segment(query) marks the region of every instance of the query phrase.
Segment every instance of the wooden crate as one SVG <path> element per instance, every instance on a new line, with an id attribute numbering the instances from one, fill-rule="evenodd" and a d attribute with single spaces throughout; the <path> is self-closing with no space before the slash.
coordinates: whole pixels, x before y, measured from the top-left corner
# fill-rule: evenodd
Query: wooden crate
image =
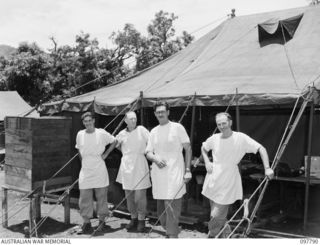
<path id="1" fill-rule="evenodd" d="M 37 118 L 15 117 L 5 117 L 5 146 L 6 150 L 5 163 L 5 183 L 7 186 L 26 191 L 30 191 L 37 187 L 42 186 L 44 180 L 51 178 L 71 157 L 70 151 L 71 147 L 70 143 L 72 119 L 64 117 L 45 117 Z M 67 184 L 71 182 L 71 169 L 69 165 L 54 179 L 46 184 L 47 188 L 51 188 Z"/>

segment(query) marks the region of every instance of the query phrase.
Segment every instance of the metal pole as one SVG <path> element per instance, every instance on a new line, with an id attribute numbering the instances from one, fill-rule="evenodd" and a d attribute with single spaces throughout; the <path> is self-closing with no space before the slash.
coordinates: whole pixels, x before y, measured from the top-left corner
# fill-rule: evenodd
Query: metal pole
<path id="1" fill-rule="evenodd" d="M 313 125 L 314 105 L 313 101 L 311 101 L 310 104 L 309 124 L 308 131 L 308 147 L 307 152 L 308 156 L 307 156 L 306 175 L 305 192 L 304 211 L 304 216 L 303 229 L 306 230 L 308 217 L 309 194 L 310 176 L 311 157 L 312 151 L 312 137 Z"/>
<path id="2" fill-rule="evenodd" d="M 238 88 L 236 88 L 236 129 L 239 133 L 240 129 L 240 109 L 238 103 Z"/>
<path id="3" fill-rule="evenodd" d="M 140 91 L 140 124 L 143 125 L 144 125 L 144 117 L 143 102 L 143 91 Z"/>

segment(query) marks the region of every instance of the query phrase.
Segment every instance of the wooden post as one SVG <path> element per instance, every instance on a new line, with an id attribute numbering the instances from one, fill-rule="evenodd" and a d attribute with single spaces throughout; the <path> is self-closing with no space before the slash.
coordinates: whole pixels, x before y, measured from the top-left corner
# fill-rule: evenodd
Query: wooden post
<path id="1" fill-rule="evenodd" d="M 143 102 L 143 91 L 140 91 L 140 125 L 142 125 L 143 127 L 144 123 L 144 117 Z"/>
<path id="2" fill-rule="evenodd" d="M 2 188 L 3 195 L 2 198 L 2 226 L 5 228 L 9 227 L 8 226 L 8 192 L 7 188 L 3 187 Z"/>
<path id="3" fill-rule="evenodd" d="M 34 197 L 31 196 L 29 199 L 29 228 L 30 234 L 32 233 L 36 234 L 35 233 L 33 230 L 35 226 L 34 223 L 34 219 L 35 215 L 34 214 L 35 206 Z"/>
<path id="4" fill-rule="evenodd" d="M 240 109 L 238 103 L 238 88 L 236 88 L 236 129 L 239 133 L 240 129 Z"/>
<path id="5" fill-rule="evenodd" d="M 304 218 L 303 227 L 304 231 L 306 230 L 307 226 L 308 215 L 309 197 L 310 174 L 311 161 L 312 147 L 312 139 L 313 123 L 314 105 L 313 101 L 311 101 L 310 108 L 309 120 L 308 135 L 308 147 L 307 152 L 308 156 L 307 157 L 306 174 L 305 192 L 304 211 Z"/>
<path id="6" fill-rule="evenodd" d="M 68 225 L 70 224 L 70 194 L 67 194 L 67 195 L 64 200 L 64 223 Z"/>
<path id="7" fill-rule="evenodd" d="M 35 215 L 35 219 L 37 223 L 41 218 L 41 195 L 37 194 L 36 193 L 34 200 L 34 205 L 35 211 L 34 209 Z"/>

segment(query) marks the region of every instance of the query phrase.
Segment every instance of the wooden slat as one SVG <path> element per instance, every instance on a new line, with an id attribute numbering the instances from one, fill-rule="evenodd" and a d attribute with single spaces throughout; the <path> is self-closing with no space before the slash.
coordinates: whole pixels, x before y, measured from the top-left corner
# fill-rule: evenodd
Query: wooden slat
<path id="1" fill-rule="evenodd" d="M 4 166 L 5 174 L 6 174 L 15 176 L 24 178 L 29 179 L 31 180 L 32 172 L 31 174 L 31 169 L 24 168 L 8 165 L 7 164 Z"/>
<path id="2" fill-rule="evenodd" d="M 29 179 L 16 176 L 10 174 L 6 174 L 5 177 L 5 184 L 16 187 L 25 191 L 31 191 L 31 180 Z"/>
<path id="3" fill-rule="evenodd" d="M 6 164 L 9 165 L 13 166 L 22 167 L 29 169 L 32 169 L 32 159 L 29 159 L 24 157 L 18 156 L 11 154 L 6 154 L 5 159 Z"/>
<path id="4" fill-rule="evenodd" d="M 30 144 L 32 141 L 32 133 L 31 131 L 15 129 L 6 129 L 5 132 L 6 143 L 13 143 L 26 144 Z"/>

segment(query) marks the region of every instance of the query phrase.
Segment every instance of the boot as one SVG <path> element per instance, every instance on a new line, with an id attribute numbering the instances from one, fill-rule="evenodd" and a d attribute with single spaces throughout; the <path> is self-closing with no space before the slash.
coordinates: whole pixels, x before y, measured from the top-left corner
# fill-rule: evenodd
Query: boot
<path id="1" fill-rule="evenodd" d="M 145 220 L 138 220 L 137 228 L 137 232 L 144 232 L 145 228 Z"/>
<path id="2" fill-rule="evenodd" d="M 91 234 L 93 231 L 93 227 L 92 229 L 91 223 L 83 223 L 83 224 L 77 232 L 78 235 L 83 234 Z"/>
<path id="3" fill-rule="evenodd" d="M 136 229 L 137 228 L 138 220 L 137 218 L 133 218 L 135 219 L 131 219 L 130 223 L 126 226 L 126 228 L 128 231 L 132 231 Z"/>

